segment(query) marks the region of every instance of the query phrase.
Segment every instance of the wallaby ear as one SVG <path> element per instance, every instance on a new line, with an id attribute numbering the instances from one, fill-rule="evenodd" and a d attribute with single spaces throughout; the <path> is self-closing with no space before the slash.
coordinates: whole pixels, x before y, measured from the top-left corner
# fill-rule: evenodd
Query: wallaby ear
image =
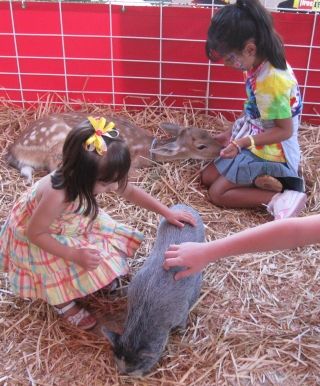
<path id="1" fill-rule="evenodd" d="M 156 148 L 150 149 L 150 151 L 151 153 L 160 155 L 165 156 L 174 156 L 181 152 L 181 148 L 176 141 L 174 141 L 165 144 Z"/>
<path id="2" fill-rule="evenodd" d="M 101 331 L 105 338 L 107 338 L 109 342 L 113 348 L 115 347 L 120 337 L 120 336 L 118 333 L 108 330 L 107 327 L 103 326 L 101 327 Z"/>
<path id="3" fill-rule="evenodd" d="M 180 133 L 186 129 L 185 127 L 175 124 L 167 122 L 164 122 L 160 123 L 160 128 L 164 130 L 165 132 L 171 136 L 172 136 L 176 137 L 180 135 Z"/>

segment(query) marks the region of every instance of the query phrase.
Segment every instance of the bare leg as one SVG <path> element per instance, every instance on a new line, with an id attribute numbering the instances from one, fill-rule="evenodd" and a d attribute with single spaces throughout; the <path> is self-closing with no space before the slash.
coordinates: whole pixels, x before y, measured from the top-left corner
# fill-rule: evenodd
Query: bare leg
<path id="1" fill-rule="evenodd" d="M 201 174 L 201 181 L 208 189 L 209 198 L 211 202 L 218 206 L 222 206 L 230 208 L 253 208 L 268 204 L 276 193 L 276 192 L 269 191 L 249 186 L 247 187 L 238 185 L 228 181 L 225 177 L 221 176 L 214 164 L 211 163 L 205 168 Z"/>
<path id="2" fill-rule="evenodd" d="M 208 188 L 220 177 L 220 174 L 214 165 L 211 163 L 202 171 L 201 176 L 201 180 L 202 184 Z"/>
<path id="3" fill-rule="evenodd" d="M 271 191 L 264 190 L 249 186 L 249 187 L 240 186 L 232 183 L 227 180 L 222 175 L 216 179 L 214 183 L 209 187 L 208 192 L 211 202 L 218 206 L 221 206 L 229 208 L 255 208 L 263 205 L 267 205 L 271 200 L 276 193 Z"/>

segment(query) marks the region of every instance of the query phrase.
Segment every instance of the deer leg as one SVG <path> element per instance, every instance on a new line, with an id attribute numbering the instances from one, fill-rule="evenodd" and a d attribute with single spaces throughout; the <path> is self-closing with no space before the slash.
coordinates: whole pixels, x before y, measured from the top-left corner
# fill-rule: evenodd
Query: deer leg
<path id="1" fill-rule="evenodd" d="M 25 178 L 28 185 L 31 185 L 32 181 L 33 168 L 30 166 L 29 166 L 26 165 L 21 167 L 20 172 L 21 176 Z"/>

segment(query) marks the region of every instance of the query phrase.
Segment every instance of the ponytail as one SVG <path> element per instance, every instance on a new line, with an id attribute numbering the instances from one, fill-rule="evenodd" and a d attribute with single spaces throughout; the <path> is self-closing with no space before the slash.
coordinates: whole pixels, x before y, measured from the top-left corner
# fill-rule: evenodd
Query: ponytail
<path id="1" fill-rule="evenodd" d="M 206 49 L 207 56 L 213 61 L 217 60 L 218 56 L 222 56 L 233 51 L 242 51 L 246 43 L 249 39 L 253 39 L 257 49 L 257 56 L 263 59 L 267 59 L 274 67 L 285 70 L 287 68 L 283 43 L 280 37 L 274 28 L 272 16 L 262 5 L 259 0 L 237 0 L 235 4 L 232 4 L 222 7 L 213 17 L 209 28 Z"/>
<path id="2" fill-rule="evenodd" d="M 287 68 L 283 43 L 280 37 L 274 28 L 273 20 L 271 15 L 262 5 L 258 0 L 237 0 L 236 6 L 243 10 L 253 21 L 255 24 L 257 34 L 255 39 L 257 48 L 257 54 L 259 57 L 266 58 L 274 67 L 285 70 Z"/>

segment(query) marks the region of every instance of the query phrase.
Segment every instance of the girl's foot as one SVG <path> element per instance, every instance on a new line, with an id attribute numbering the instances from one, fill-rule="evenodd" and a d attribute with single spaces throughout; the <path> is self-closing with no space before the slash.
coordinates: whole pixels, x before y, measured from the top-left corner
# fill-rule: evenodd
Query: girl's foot
<path id="1" fill-rule="evenodd" d="M 83 330 L 88 330 L 92 328 L 96 325 L 97 321 L 88 311 L 83 308 L 79 307 L 74 301 L 72 301 L 63 307 L 57 306 L 54 307 L 57 312 L 62 318 L 66 320 L 71 324 Z"/>
<path id="2" fill-rule="evenodd" d="M 254 183 L 255 187 L 265 190 L 267 190 L 277 192 L 282 192 L 283 188 L 282 183 L 276 178 L 272 176 L 268 175 L 260 175 L 255 178 Z"/>

